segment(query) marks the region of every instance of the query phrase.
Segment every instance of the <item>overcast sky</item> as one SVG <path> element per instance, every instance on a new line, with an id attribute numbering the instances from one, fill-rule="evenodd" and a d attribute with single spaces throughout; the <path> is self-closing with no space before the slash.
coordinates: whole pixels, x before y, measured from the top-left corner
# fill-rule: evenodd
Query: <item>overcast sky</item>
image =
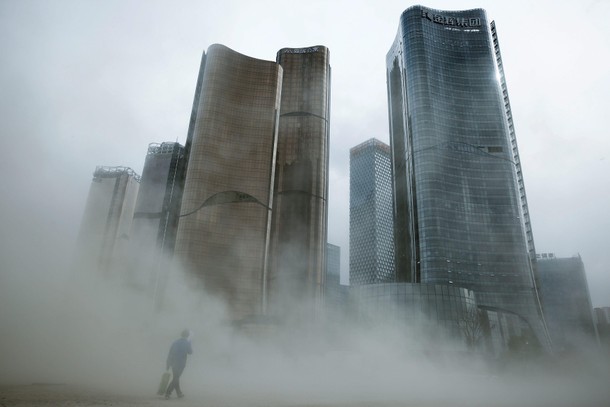
<path id="1" fill-rule="evenodd" d="M 417 3 L 390 0 L 224 1 L 48 1 L 0 0 L 0 133 L 2 140 L 0 199 L 0 252 L 3 271 L 16 270 L 27 261 L 15 255 L 26 246 L 32 254 L 52 244 L 58 253 L 72 250 L 95 165 L 127 165 L 140 174 L 149 142 L 185 141 L 201 53 L 216 42 L 249 56 L 273 61 L 279 48 L 324 45 L 331 49 L 332 81 L 329 242 L 341 246 L 343 273 L 348 269 L 349 189 L 349 148 L 373 137 L 389 143 L 384 58 L 395 36 L 401 11 Z M 574 1 L 437 1 L 420 4 L 444 10 L 484 7 L 497 26 L 517 134 L 537 250 L 563 256 L 581 255 L 585 264 L 594 306 L 610 306 L 610 163 L 608 129 L 610 82 L 610 0 Z"/>

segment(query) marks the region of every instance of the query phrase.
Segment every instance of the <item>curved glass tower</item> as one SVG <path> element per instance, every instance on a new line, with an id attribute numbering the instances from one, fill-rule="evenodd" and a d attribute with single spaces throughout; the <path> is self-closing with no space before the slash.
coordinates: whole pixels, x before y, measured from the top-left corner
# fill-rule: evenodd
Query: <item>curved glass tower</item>
<path id="1" fill-rule="evenodd" d="M 541 315 L 533 273 L 531 255 L 533 248 L 521 171 L 495 29 L 483 10 L 443 11 L 414 6 L 402 13 L 397 36 L 387 56 L 387 76 L 394 187 L 397 281 L 459 286 L 475 291 L 479 305 L 508 311 L 523 317 L 544 344 L 548 340 Z"/>
<path id="2" fill-rule="evenodd" d="M 182 206 L 176 241 L 175 255 L 188 271 L 200 277 L 208 291 L 221 297 L 228 305 L 230 321 L 242 326 L 259 321 L 276 320 L 290 309 L 301 313 L 306 318 L 315 318 L 323 302 L 327 223 L 329 117 L 330 107 L 330 77 L 329 50 L 323 46 L 280 49 L 275 62 L 251 58 L 219 45 L 212 45 L 202 59 L 186 145 L 187 167 Z"/>
<path id="3" fill-rule="evenodd" d="M 201 278 L 207 291 L 223 298 L 229 306 L 229 319 L 238 320 L 262 313 L 266 286 L 266 268 L 271 220 L 271 204 L 273 189 L 282 75 L 282 68 L 274 62 L 249 57 L 217 44 L 209 47 L 202 61 L 189 133 L 186 146 L 189 156 L 183 195 L 181 215 L 176 238 L 175 256 L 187 270 Z"/>

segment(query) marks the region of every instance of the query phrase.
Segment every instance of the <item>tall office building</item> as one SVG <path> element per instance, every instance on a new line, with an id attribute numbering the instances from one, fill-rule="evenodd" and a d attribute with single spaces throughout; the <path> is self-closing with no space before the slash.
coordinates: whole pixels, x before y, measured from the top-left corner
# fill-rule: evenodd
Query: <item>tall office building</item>
<path id="1" fill-rule="evenodd" d="M 330 286 L 336 286 L 340 285 L 340 247 L 329 243 L 327 243 L 326 248 L 327 253 L 326 256 L 326 265 L 325 269 L 326 277 L 326 286 L 327 290 Z"/>
<path id="2" fill-rule="evenodd" d="M 345 321 L 348 316 L 350 311 L 349 306 L 349 286 L 341 284 L 340 260 L 341 256 L 341 247 L 328 243 L 326 244 L 326 271 L 324 305 L 326 321 L 331 325 L 340 329 L 341 323 Z"/>
<path id="3" fill-rule="evenodd" d="M 548 253 L 543 253 L 538 255 L 537 267 L 539 279 L 539 288 L 541 301 L 550 336 L 555 350 L 562 351 L 577 349 L 589 349 L 597 344 L 597 332 L 590 295 L 583 262 L 580 256 L 565 258 L 558 258 Z"/>
<path id="4" fill-rule="evenodd" d="M 120 272 L 123 268 L 124 257 L 129 239 L 136 199 L 138 194 L 140 178 L 132 169 L 125 167 L 118 167 L 98 166 L 95 170 L 90 188 L 77 242 L 76 268 L 91 267 L 106 274 L 113 270 Z"/>
<path id="5" fill-rule="evenodd" d="M 540 309 L 532 266 L 533 246 L 519 158 L 502 67 L 499 45 L 494 23 L 489 21 L 484 10 L 441 11 L 414 5 L 402 14 L 396 38 L 387 56 L 387 78 L 395 201 L 397 281 L 462 286 L 475 292 L 479 306 L 511 312 L 527 325 L 545 346 L 549 342 Z"/>
<path id="6" fill-rule="evenodd" d="M 174 257 L 190 272 L 198 276 L 210 293 L 218 295 L 227 303 L 230 319 L 235 322 L 246 321 L 266 313 L 269 299 L 282 298 L 280 294 L 268 295 L 298 285 L 300 296 L 311 298 L 315 304 L 322 296 L 326 234 L 326 200 L 328 180 L 328 92 L 329 82 L 328 51 L 323 47 L 280 50 L 277 62 L 259 60 L 240 54 L 221 45 L 212 45 L 202 59 L 187 142 L 185 146 L 188 156 L 185 184 Z"/>
<path id="7" fill-rule="evenodd" d="M 391 159 L 390 146 L 376 139 L 371 139 L 350 149 L 350 267 L 350 285 L 381 283 L 395 282 L 394 252 L 393 205 Z"/>
<path id="8" fill-rule="evenodd" d="M 185 160 L 184 147 L 177 142 L 164 142 L 162 143 L 151 143 L 148 148 L 141 179 L 139 191 L 136 203 L 130 242 L 132 264 L 129 270 L 130 283 L 153 294 L 157 300 L 161 300 L 161 294 L 168 269 L 168 262 L 173 253 L 182 197 L 182 187 L 185 169 Z"/>
<path id="9" fill-rule="evenodd" d="M 600 343 L 602 349 L 606 354 L 610 355 L 610 307 L 599 307 L 594 309 L 594 314 L 596 326 Z"/>
<path id="10" fill-rule="evenodd" d="M 271 211 L 281 90 L 282 68 L 275 63 L 247 57 L 221 45 L 211 45 L 202 63 L 200 73 L 200 87 L 195 99 L 196 106 L 193 110 L 196 116 L 187 144 L 190 149 L 182 203 L 182 217 L 179 222 L 174 257 L 190 272 L 200 277 L 207 291 L 220 296 L 227 302 L 231 319 L 239 320 L 262 312 L 267 270 L 266 266 L 271 218 Z"/>
<path id="11" fill-rule="evenodd" d="M 330 79 L 329 50 L 322 45 L 306 48 L 283 48 L 277 54 L 277 63 L 283 68 L 283 74 L 272 216 L 271 249 L 269 260 L 269 301 L 272 313 L 281 313 L 297 303 L 299 308 L 291 310 L 300 313 L 304 313 L 306 318 L 320 310 L 323 295 L 326 261 L 328 178 L 330 91 Z"/>

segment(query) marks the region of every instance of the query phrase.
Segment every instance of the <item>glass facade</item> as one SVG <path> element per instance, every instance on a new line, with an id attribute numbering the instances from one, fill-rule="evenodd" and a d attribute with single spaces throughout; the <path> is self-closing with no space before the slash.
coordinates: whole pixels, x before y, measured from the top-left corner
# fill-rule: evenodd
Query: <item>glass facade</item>
<path id="1" fill-rule="evenodd" d="M 594 313 L 595 321 L 601 348 L 608 355 L 610 355 L 610 307 L 601 307 L 597 308 L 594 308 Z"/>
<path id="2" fill-rule="evenodd" d="M 463 336 L 460 321 L 464 320 L 477 309 L 475 294 L 470 290 L 453 286 L 404 283 L 382 283 L 356 286 L 350 286 L 350 293 L 351 301 L 359 318 L 369 322 L 396 325 L 417 323 L 421 327 L 427 327 L 431 329 L 442 328 L 445 333 L 451 337 L 457 338 Z"/>
<path id="3" fill-rule="evenodd" d="M 398 281 L 459 286 L 476 292 L 479 304 L 509 311 L 526 318 L 541 341 L 546 344 L 548 339 L 540 310 L 531 261 L 531 230 L 524 214 L 527 210 L 521 173 L 505 86 L 499 65 L 501 61 L 495 30 L 482 9 L 459 11 L 442 11 L 416 6 L 408 9 L 401 16 L 397 37 L 387 56 L 387 76 L 396 224 L 396 272 Z"/>
<path id="4" fill-rule="evenodd" d="M 371 139 L 350 149 L 350 285 L 395 282 L 392 194 L 391 152 L 388 145 L 376 139 Z"/>
<path id="5" fill-rule="evenodd" d="M 273 201 L 271 240 L 268 277 L 269 281 L 268 300 L 271 314 L 279 314 L 297 305 L 305 316 L 316 315 L 321 309 L 324 294 L 325 260 L 327 233 L 328 168 L 329 152 L 330 80 L 329 50 L 322 45 L 303 48 L 283 48 L 277 54 L 277 62 L 283 70 Z"/>
<path id="6" fill-rule="evenodd" d="M 327 289 L 332 286 L 336 286 L 340 285 L 340 247 L 329 243 L 326 243 L 326 270 L 325 268 L 326 275 L 326 287 Z"/>
<path id="7" fill-rule="evenodd" d="M 577 349 L 586 349 L 596 344 L 597 340 L 596 328 L 593 316 L 593 310 L 583 262 L 580 256 L 567 258 L 550 257 L 545 254 L 540 255 L 537 262 L 540 296 L 544 313 L 550 336 L 554 346 L 555 350 L 562 351 Z"/>
<path id="8" fill-rule="evenodd" d="M 315 316 L 323 305 L 326 262 L 330 80 L 329 52 L 326 47 L 286 48 L 279 51 L 275 62 L 251 58 L 219 45 L 212 45 L 202 58 L 186 145 L 187 166 L 175 251 L 175 260 L 200 279 L 209 292 L 222 298 L 228 306 L 230 320 L 237 324 L 260 319 L 261 315 L 275 318 L 288 309 L 303 311 L 307 317 Z"/>
<path id="9" fill-rule="evenodd" d="M 229 319 L 238 320 L 262 313 L 266 279 L 266 267 L 271 219 L 270 212 L 274 178 L 282 73 L 282 68 L 274 62 L 250 58 L 221 45 L 211 45 L 202 61 L 187 144 L 189 157 L 174 255 L 175 260 L 202 281 L 207 291 L 224 299 L 229 307 Z"/>
<path id="10" fill-rule="evenodd" d="M 341 285 L 340 280 L 340 247 L 332 244 L 328 243 L 326 257 L 326 269 L 325 292 L 324 302 L 327 317 L 340 319 L 341 320 L 345 318 L 345 314 L 347 310 L 347 300 L 348 286 Z"/>
<path id="11" fill-rule="evenodd" d="M 417 283 L 383 283 L 376 284 L 349 286 L 349 303 L 356 319 L 368 324 L 394 326 L 413 330 L 417 333 L 424 333 L 420 337 L 424 343 L 424 347 L 433 347 L 435 351 L 454 349 L 479 349 L 491 356 L 500 356 L 511 347 L 518 344 L 527 347 L 532 334 L 532 328 L 528 321 L 516 313 L 492 307 L 479 306 L 475 291 L 453 285 L 433 285 Z"/>

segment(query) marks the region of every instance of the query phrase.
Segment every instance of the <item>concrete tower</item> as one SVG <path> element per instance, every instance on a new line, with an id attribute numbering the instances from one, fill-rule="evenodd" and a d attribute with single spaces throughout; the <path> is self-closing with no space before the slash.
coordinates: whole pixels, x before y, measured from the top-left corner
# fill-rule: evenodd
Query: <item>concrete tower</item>
<path id="1" fill-rule="evenodd" d="M 282 68 L 274 62 L 250 58 L 221 45 L 211 45 L 202 61 L 187 145 L 189 156 L 174 256 L 176 260 L 200 281 L 209 293 L 219 296 L 227 303 L 231 320 L 236 321 L 263 313 L 266 284 L 268 246 L 269 244 L 282 73 Z"/>
<path id="2" fill-rule="evenodd" d="M 122 272 L 130 234 L 136 199 L 138 194 L 140 180 L 140 176 L 131 169 L 126 167 L 118 167 L 98 166 L 95 170 L 90 188 L 78 238 L 76 258 L 78 268 L 90 267 L 98 270 L 106 275 L 114 270 L 118 273 Z"/>
<path id="3" fill-rule="evenodd" d="M 321 45 L 305 48 L 283 48 L 277 54 L 277 62 L 283 69 L 283 75 L 273 203 L 271 246 L 269 261 L 269 295 L 270 313 L 276 314 L 288 311 L 302 313 L 304 318 L 309 319 L 320 311 L 324 291 L 327 233 L 328 168 L 329 154 L 330 76 L 329 50 Z"/>

